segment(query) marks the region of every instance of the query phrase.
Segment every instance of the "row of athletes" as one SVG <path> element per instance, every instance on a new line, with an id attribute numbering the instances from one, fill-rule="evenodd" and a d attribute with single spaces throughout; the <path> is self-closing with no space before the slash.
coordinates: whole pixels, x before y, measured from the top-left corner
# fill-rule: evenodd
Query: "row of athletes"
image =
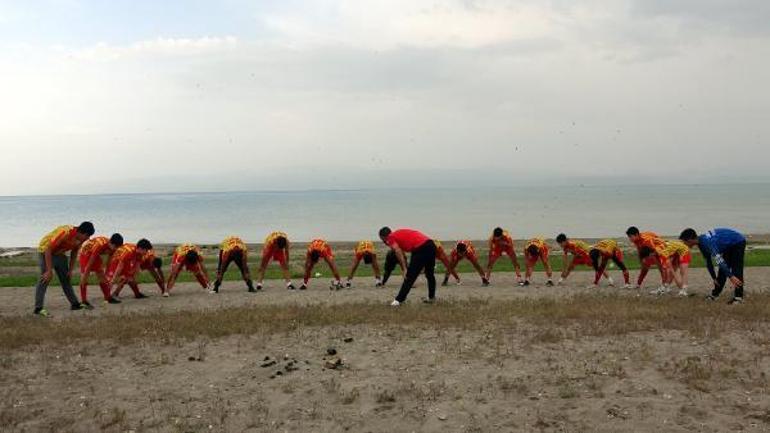
<path id="1" fill-rule="evenodd" d="M 121 234 L 113 234 L 110 238 L 99 236 L 89 239 L 94 233 L 93 223 L 85 222 L 78 226 L 61 226 L 44 236 L 39 245 L 41 276 L 36 292 L 35 314 L 48 315 L 43 306 L 46 289 L 54 271 L 61 282 L 63 290 L 73 309 L 93 308 L 88 299 L 87 288 L 90 275 L 95 273 L 106 303 L 120 303 L 120 292 L 127 284 L 138 299 L 147 297 L 139 290 L 137 275 L 141 270 L 151 274 L 164 296 L 168 297 L 182 269 L 193 273 L 202 287 L 209 288 L 210 280 L 200 248 L 191 244 L 180 245 L 173 251 L 169 279 L 164 278 L 161 259 L 156 256 L 149 240 L 141 239 L 136 244 L 124 243 Z M 543 238 L 529 239 L 524 248 L 526 271 L 523 279 L 512 239 L 508 232 L 499 227 L 494 229 L 489 239 L 489 252 L 486 271 L 482 270 L 477 253 L 471 241 L 457 241 L 448 255 L 441 244 L 436 240 L 436 260 L 442 262 L 446 270 L 443 285 L 447 285 L 451 274 L 459 285 L 461 280 L 456 268 L 466 258 L 478 273 L 484 286 L 488 286 L 494 265 L 504 255 L 508 256 L 514 267 L 518 283 L 523 286 L 529 285 L 536 263 L 542 261 L 547 277 L 546 285 L 553 286 L 548 246 Z M 630 241 L 637 247 L 643 265 L 635 287 L 641 287 L 650 267 L 658 265 L 663 283 L 654 292 L 660 294 L 669 291 L 669 285 L 675 283 L 680 289 L 680 295 L 686 295 L 688 269 L 691 258 L 688 245 L 681 241 L 667 241 L 650 232 L 642 232 L 632 226 L 627 232 Z M 265 240 L 260 263 L 257 286 L 253 285 L 248 264 L 248 247 L 239 237 L 228 237 L 220 246 L 216 278 L 210 292 L 218 293 L 224 274 L 232 262 L 237 265 L 250 293 L 262 289 L 265 270 L 271 261 L 276 261 L 282 269 L 287 289 L 295 289 L 289 273 L 290 241 L 284 232 L 273 232 Z M 563 252 L 564 266 L 558 284 L 562 283 L 578 265 L 591 266 L 595 272 L 593 284 L 597 286 L 603 275 L 612 286 L 614 281 L 605 271 L 610 260 L 622 271 L 626 288 L 630 288 L 630 276 L 623 259 L 623 253 L 616 240 L 606 239 L 593 245 L 559 234 L 556 239 Z M 385 260 L 385 274 L 381 277 L 374 244 L 370 241 L 360 241 L 355 248 L 353 264 L 345 286 L 349 287 L 361 262 L 373 267 L 376 286 L 383 286 L 397 265 L 405 271 L 405 265 L 391 248 Z M 306 251 L 303 282 L 299 289 L 306 289 L 315 265 L 323 258 L 335 276 L 330 288 L 339 289 L 343 287 L 331 246 L 325 240 L 317 239 L 309 243 Z M 76 262 L 80 265 L 81 280 L 79 301 L 72 288 L 70 281 Z M 69 260 L 63 255 L 70 252 Z"/>

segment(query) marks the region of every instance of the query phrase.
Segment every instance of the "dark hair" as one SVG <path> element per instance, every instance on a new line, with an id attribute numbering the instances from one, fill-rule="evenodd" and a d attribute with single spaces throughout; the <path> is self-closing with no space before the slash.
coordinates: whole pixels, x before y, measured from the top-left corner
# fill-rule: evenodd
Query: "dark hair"
<path id="1" fill-rule="evenodd" d="M 88 221 L 83 221 L 77 228 L 77 232 L 88 235 L 89 237 L 93 235 L 95 233 L 95 229 L 93 224 L 92 223 Z"/>
<path id="2" fill-rule="evenodd" d="M 363 254 L 363 259 L 364 263 L 368 265 L 372 263 L 373 261 L 373 256 L 371 253 L 367 252 Z"/>
<path id="3" fill-rule="evenodd" d="M 321 255 L 319 251 L 315 250 L 312 250 L 310 253 L 310 258 L 313 263 L 315 263 L 319 260 L 320 256 Z"/>
<path id="4" fill-rule="evenodd" d="M 628 236 L 636 236 L 640 234 L 640 232 L 638 228 L 634 226 L 632 226 L 627 229 L 626 234 Z"/>
<path id="5" fill-rule="evenodd" d="M 697 232 L 693 229 L 692 228 L 688 228 L 684 230 L 680 234 L 679 238 L 680 240 L 685 241 L 694 240 L 698 238 Z"/>
<path id="6" fill-rule="evenodd" d="M 456 248 L 457 252 L 463 254 L 467 252 L 467 245 L 464 243 L 457 243 Z"/>
<path id="7" fill-rule="evenodd" d="M 496 227 L 493 231 L 493 237 L 497 238 L 502 236 L 504 232 L 502 228 L 500 227 Z"/>
<path id="8" fill-rule="evenodd" d="M 556 237 L 556 239 L 557 243 L 561 243 L 567 241 L 568 238 L 567 238 L 566 234 L 562 233 Z"/>
<path id="9" fill-rule="evenodd" d="M 124 238 L 120 234 L 116 233 L 110 237 L 110 241 L 109 242 L 117 247 L 118 247 L 122 246 L 124 242 Z"/>
<path id="10" fill-rule="evenodd" d="M 651 256 L 654 252 L 652 248 L 648 246 L 643 246 L 639 251 L 639 255 L 641 259 L 645 259 Z"/>
<path id="11" fill-rule="evenodd" d="M 199 254 L 194 250 L 190 250 L 185 254 L 185 258 L 184 260 L 186 264 L 191 265 L 192 265 L 198 262 L 200 258 Z"/>
<path id="12" fill-rule="evenodd" d="M 137 247 L 146 250 L 151 250 L 153 247 L 150 241 L 146 239 L 142 238 L 144 239 L 140 239 L 137 243 Z"/>
<path id="13" fill-rule="evenodd" d="M 160 269 L 162 266 L 163 262 L 161 258 L 155 257 L 152 262 L 152 266 L 157 269 Z"/>
<path id="14" fill-rule="evenodd" d="M 391 227 L 383 226 L 379 231 L 379 235 L 381 238 L 385 238 L 389 236 L 392 232 L 393 231 L 389 228 Z"/>
<path id="15" fill-rule="evenodd" d="M 589 253 L 592 263 L 592 265 L 595 271 L 599 271 L 599 260 L 601 253 L 598 249 L 591 249 Z"/>
<path id="16" fill-rule="evenodd" d="M 527 249 L 527 250 L 531 256 L 536 256 L 540 253 L 540 249 L 535 245 L 530 245 Z"/>
<path id="17" fill-rule="evenodd" d="M 287 247 L 288 241 L 285 236 L 280 236 L 276 238 L 275 241 L 276 246 L 277 246 L 282 249 Z"/>

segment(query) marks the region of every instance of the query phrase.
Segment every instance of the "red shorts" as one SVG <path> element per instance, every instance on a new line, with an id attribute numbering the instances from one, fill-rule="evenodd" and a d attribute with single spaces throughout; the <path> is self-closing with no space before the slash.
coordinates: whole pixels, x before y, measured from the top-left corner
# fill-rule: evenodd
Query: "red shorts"
<path id="1" fill-rule="evenodd" d="M 614 256 L 615 260 L 620 261 L 618 262 L 623 262 L 624 257 L 623 252 L 623 251 L 619 249 L 615 252 Z"/>
<path id="2" fill-rule="evenodd" d="M 593 263 L 589 255 L 576 255 L 574 256 L 573 257 L 573 262 L 575 266 L 580 265 L 593 266 Z"/>
<path id="3" fill-rule="evenodd" d="M 97 256 L 93 263 L 91 268 L 91 272 L 97 272 L 95 273 L 103 272 L 103 262 L 101 256 Z M 77 258 L 79 259 L 80 269 L 81 274 L 84 274 L 87 265 L 91 258 L 91 255 L 81 255 Z"/>
<path id="4" fill-rule="evenodd" d="M 126 263 L 122 269 L 120 277 L 129 279 L 135 277 L 134 267 L 134 263 Z M 108 267 L 107 273 L 106 274 L 106 278 L 111 281 L 115 275 L 115 271 L 117 270 L 118 262 L 111 262 Z"/>
<path id="5" fill-rule="evenodd" d="M 276 261 L 282 265 L 286 265 L 287 259 L 286 261 L 286 256 L 283 249 L 279 249 L 275 249 L 267 250 L 263 251 L 262 260 L 268 262 L 271 260 Z"/>
<path id="6" fill-rule="evenodd" d="M 672 259 L 672 263 L 675 265 L 688 265 L 688 267 L 691 263 L 692 257 L 693 256 L 689 253 L 681 257 L 679 255 L 675 255 Z"/>
<path id="7" fill-rule="evenodd" d="M 324 249 L 320 250 L 313 250 L 318 252 L 320 258 L 329 259 L 333 259 L 334 255 L 330 246 L 327 245 Z M 308 255 L 313 251 L 308 251 Z M 281 253 L 282 255 L 282 251 L 280 251 Z"/>
<path id="8" fill-rule="evenodd" d="M 512 247 L 505 249 L 494 247 L 490 252 L 491 257 L 495 259 L 499 258 L 504 254 L 508 255 L 510 257 L 514 257 L 515 253 L 513 247 Z"/>

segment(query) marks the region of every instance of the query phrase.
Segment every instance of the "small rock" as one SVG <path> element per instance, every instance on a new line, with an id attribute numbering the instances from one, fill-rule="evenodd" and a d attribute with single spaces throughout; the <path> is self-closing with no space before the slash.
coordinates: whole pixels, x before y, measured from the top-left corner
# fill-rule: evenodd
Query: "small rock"
<path id="1" fill-rule="evenodd" d="M 267 368 L 272 366 L 276 364 L 276 361 L 274 360 L 270 360 L 272 361 L 266 362 L 260 365 L 263 368 Z"/>
<path id="2" fill-rule="evenodd" d="M 355 340 L 351 337 L 348 337 L 343 340 L 346 343 L 350 343 L 354 341 Z"/>
<path id="3" fill-rule="evenodd" d="M 329 347 L 326 352 L 328 355 L 333 356 L 337 354 L 337 350 L 333 347 Z"/>
<path id="4" fill-rule="evenodd" d="M 189 358 L 188 356 L 188 361 L 196 361 L 196 358 L 194 356 L 190 356 Z"/>
<path id="5" fill-rule="evenodd" d="M 325 361 L 324 367 L 328 369 L 336 369 L 343 365 L 341 358 L 335 358 L 337 359 Z"/>
<path id="6" fill-rule="evenodd" d="M 278 371 L 274 374 L 277 376 L 282 376 L 283 374 L 283 372 L 279 370 L 280 371 Z"/>
<path id="7" fill-rule="evenodd" d="M 437 418 L 442 421 L 448 420 L 447 419 L 447 415 L 443 414 L 439 414 L 438 416 L 437 414 Z"/>
<path id="8" fill-rule="evenodd" d="M 264 356 L 266 357 L 262 360 L 264 361 L 268 361 L 270 360 L 270 356 Z"/>

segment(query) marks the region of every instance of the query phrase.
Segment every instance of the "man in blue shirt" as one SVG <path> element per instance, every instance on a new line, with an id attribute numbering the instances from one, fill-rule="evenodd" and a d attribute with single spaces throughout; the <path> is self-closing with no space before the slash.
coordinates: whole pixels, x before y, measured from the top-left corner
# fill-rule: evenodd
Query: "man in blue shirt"
<path id="1" fill-rule="evenodd" d="M 683 231 L 679 238 L 690 247 L 698 246 L 705 260 L 707 268 L 714 282 L 714 289 L 707 299 L 714 300 L 720 295 L 728 278 L 735 288 L 734 297 L 727 303 L 731 304 L 743 302 L 744 283 L 743 279 L 744 257 L 746 245 L 746 238 L 740 233 L 730 228 L 717 228 L 699 236 L 694 229 L 689 228 Z M 714 262 L 719 268 L 718 276 L 715 272 Z"/>

